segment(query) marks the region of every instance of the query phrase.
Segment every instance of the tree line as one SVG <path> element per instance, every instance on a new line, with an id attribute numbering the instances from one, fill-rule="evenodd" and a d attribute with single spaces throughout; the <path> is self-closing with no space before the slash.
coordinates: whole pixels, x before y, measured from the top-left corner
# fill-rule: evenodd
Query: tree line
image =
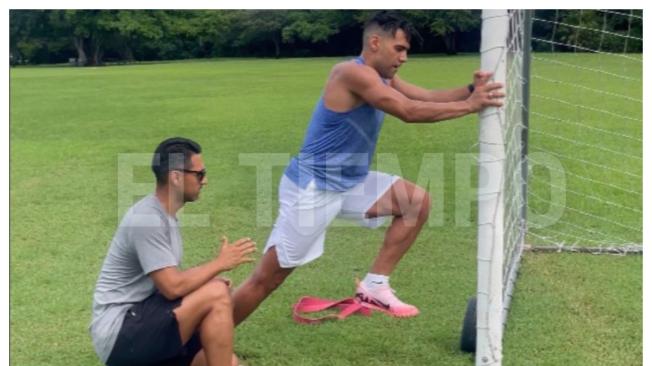
<path id="1" fill-rule="evenodd" d="M 101 65 L 105 63 L 216 57 L 287 57 L 352 55 L 360 52 L 362 26 L 373 11 L 369 10 L 10 10 L 10 64 L 34 64 L 72 62 L 84 66 Z M 548 10 L 536 12 L 536 17 L 541 20 L 534 23 L 533 35 L 555 41 L 551 47 L 537 46 L 542 50 L 567 51 L 572 49 L 563 45 L 582 43 L 606 51 L 623 52 L 622 42 L 624 38 L 630 42 L 628 52 L 642 52 L 642 42 L 635 39 L 642 38 L 642 11 L 633 11 L 634 16 L 626 16 L 631 11 Z M 479 10 L 403 10 L 398 12 L 413 23 L 421 36 L 414 42 L 411 53 L 440 53 L 477 52 L 479 48 L 481 22 Z M 580 24 L 581 28 L 566 26 L 562 24 Z M 603 32 L 589 32 L 582 29 L 598 29 Z M 619 34 L 628 36 L 626 38 L 614 36 Z"/>

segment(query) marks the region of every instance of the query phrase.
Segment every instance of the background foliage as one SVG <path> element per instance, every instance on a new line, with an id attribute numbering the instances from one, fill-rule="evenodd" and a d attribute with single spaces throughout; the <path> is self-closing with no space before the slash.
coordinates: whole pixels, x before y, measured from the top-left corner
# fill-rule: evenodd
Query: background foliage
<path id="1" fill-rule="evenodd" d="M 373 13 L 369 10 L 99 10 L 11 10 L 10 15 L 10 56 L 12 64 L 62 63 L 74 58 L 78 65 L 100 65 L 107 62 L 120 62 L 221 57 L 225 56 L 260 57 L 334 56 L 359 53 L 363 22 Z M 411 53 L 440 53 L 477 52 L 479 46 L 480 10 L 406 10 L 399 12 L 414 24 L 423 40 L 414 44 Z M 542 18 L 575 24 L 620 34 L 642 37 L 642 22 L 618 15 L 596 11 L 550 10 L 538 13 Z M 535 22 L 534 34 L 554 34 L 557 42 L 590 44 L 605 51 L 614 50 L 622 52 L 621 38 L 604 39 L 599 32 L 580 32 L 576 29 L 560 27 L 553 30 L 553 23 Z M 641 52 L 642 46 L 640 42 L 630 47 L 629 52 Z M 556 52 L 570 49 L 558 46 Z M 638 16 L 642 11 L 633 11 Z"/>

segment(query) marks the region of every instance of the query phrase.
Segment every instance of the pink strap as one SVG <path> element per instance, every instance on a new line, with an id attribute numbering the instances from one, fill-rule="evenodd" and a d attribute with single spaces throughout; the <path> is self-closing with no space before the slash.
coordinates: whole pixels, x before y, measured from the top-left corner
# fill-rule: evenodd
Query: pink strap
<path id="1" fill-rule="evenodd" d="M 371 310 L 353 298 L 347 298 L 340 300 L 321 299 L 316 297 L 304 296 L 293 306 L 293 318 L 297 323 L 306 324 L 319 324 L 326 320 L 342 320 L 351 315 L 357 313 L 366 316 L 371 316 Z M 332 313 L 315 317 L 309 317 L 304 314 L 331 310 L 336 308 L 340 313 Z"/>

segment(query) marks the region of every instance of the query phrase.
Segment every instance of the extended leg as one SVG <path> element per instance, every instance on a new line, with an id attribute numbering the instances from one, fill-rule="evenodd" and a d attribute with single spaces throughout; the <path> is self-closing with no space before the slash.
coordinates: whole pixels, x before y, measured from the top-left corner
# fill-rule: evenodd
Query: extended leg
<path id="1" fill-rule="evenodd" d="M 236 326 L 246 319 L 272 292 L 282 284 L 287 277 L 292 272 L 293 268 L 284 268 L 280 267 L 277 256 L 275 247 L 271 247 L 265 254 L 251 276 L 241 285 L 237 289 L 233 295 L 234 313 L 233 318 Z"/>

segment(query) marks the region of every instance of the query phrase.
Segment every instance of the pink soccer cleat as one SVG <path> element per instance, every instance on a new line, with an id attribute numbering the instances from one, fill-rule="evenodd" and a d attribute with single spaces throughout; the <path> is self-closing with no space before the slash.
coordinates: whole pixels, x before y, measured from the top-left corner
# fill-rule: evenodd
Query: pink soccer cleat
<path id="1" fill-rule="evenodd" d="M 417 316 L 420 312 L 417 307 L 403 302 L 396 297 L 392 288 L 388 285 L 382 287 L 374 291 L 371 291 L 366 288 L 362 282 L 359 282 L 356 290 L 356 300 L 370 308 L 384 312 L 391 316 L 403 318 Z"/>

